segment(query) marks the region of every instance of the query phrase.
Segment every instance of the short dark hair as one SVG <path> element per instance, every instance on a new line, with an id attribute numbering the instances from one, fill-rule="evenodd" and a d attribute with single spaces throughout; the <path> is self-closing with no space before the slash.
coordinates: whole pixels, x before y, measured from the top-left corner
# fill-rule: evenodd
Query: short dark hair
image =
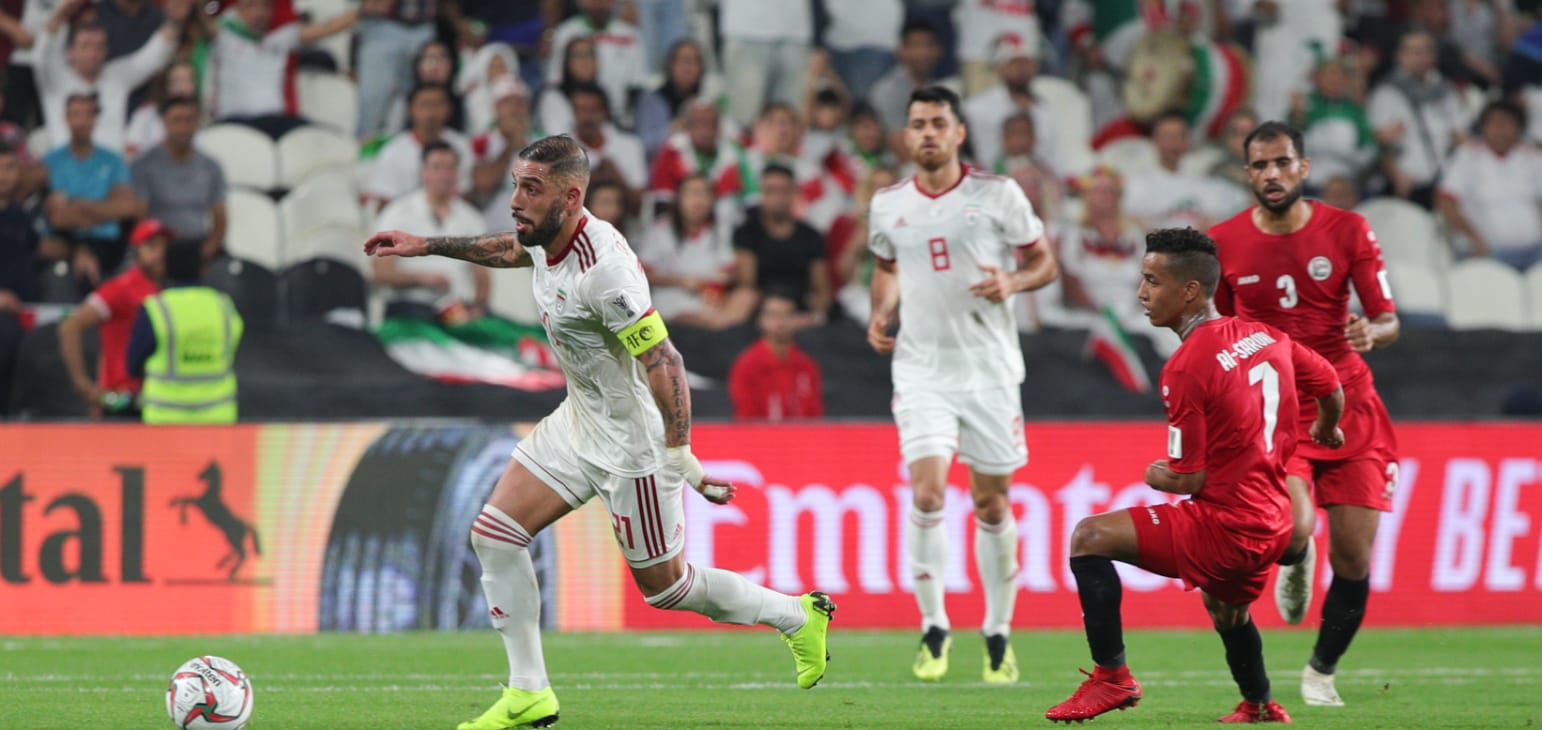
<path id="1" fill-rule="evenodd" d="M 792 116 L 796 121 L 799 117 L 799 113 L 796 107 L 786 101 L 774 100 L 765 104 L 757 116 L 757 120 L 765 118 L 776 112 L 785 112 Z"/>
<path id="2" fill-rule="evenodd" d="M 69 94 L 66 99 L 65 108 L 66 112 L 71 104 L 78 102 L 89 102 L 93 107 L 93 112 L 100 113 L 101 109 L 100 102 L 97 93 L 93 91 L 77 91 Z"/>
<path id="3" fill-rule="evenodd" d="M 73 45 L 77 38 L 82 34 L 90 32 L 99 32 L 106 35 L 107 31 L 106 27 L 96 22 L 76 22 L 71 25 L 67 34 L 66 43 L 66 48 Z"/>
<path id="4" fill-rule="evenodd" d="M 845 97 L 838 91 L 830 87 L 821 88 L 816 94 L 813 106 L 843 106 L 845 102 Z"/>
<path id="5" fill-rule="evenodd" d="M 441 139 L 428 142 L 423 147 L 420 160 L 426 163 L 431 154 L 438 152 L 448 152 L 456 157 L 457 163 L 460 158 L 460 153 L 454 146 Z"/>
<path id="6" fill-rule="evenodd" d="M 570 102 L 580 95 L 586 94 L 598 97 L 608 117 L 612 116 L 608 97 L 603 87 L 593 81 L 577 81 L 567 85 L 564 92 Z"/>
<path id="7" fill-rule="evenodd" d="M 917 17 L 912 17 L 903 23 L 900 35 L 902 40 L 910 34 L 918 32 L 930 34 L 934 40 L 938 39 L 940 34 L 935 24 L 925 18 Z"/>
<path id="8" fill-rule="evenodd" d="M 1523 132 L 1527 127 L 1528 120 L 1526 110 L 1515 102 L 1505 99 L 1501 99 L 1486 104 L 1478 116 L 1478 127 L 1481 128 L 1487 121 L 1491 114 L 1497 113 L 1508 114 Z"/>
<path id="9" fill-rule="evenodd" d="M 437 90 L 443 92 L 447 101 L 453 98 L 450 90 L 448 86 L 444 84 L 433 82 L 423 82 L 416 85 L 408 92 L 407 101 L 409 107 L 421 93 Z"/>
<path id="10" fill-rule="evenodd" d="M 1174 109 L 1168 109 L 1157 115 L 1151 122 L 1149 126 L 1150 131 L 1154 133 L 1158 126 L 1167 121 L 1178 121 L 1183 123 L 1186 129 L 1192 128 L 1189 118 L 1184 112 Z"/>
<path id="11" fill-rule="evenodd" d="M 163 99 L 158 106 L 158 111 L 159 115 L 164 117 L 170 110 L 176 107 L 185 105 L 192 106 L 196 111 L 199 107 L 199 101 L 194 97 L 186 95 L 176 95 Z"/>
<path id="12" fill-rule="evenodd" d="M 854 104 L 849 114 L 848 123 L 855 123 L 859 117 L 866 117 L 870 118 L 881 126 L 883 126 L 883 122 L 878 110 L 865 100 L 861 100 Z"/>
<path id="13" fill-rule="evenodd" d="M 764 179 L 772 175 L 781 175 L 785 176 L 791 180 L 796 181 L 796 175 L 793 169 L 788 165 L 778 162 L 772 162 L 767 164 L 762 168 L 760 177 Z"/>
<path id="14" fill-rule="evenodd" d="M 1206 297 L 1213 296 L 1220 278 L 1220 268 L 1217 246 L 1209 236 L 1191 227 L 1180 228 L 1168 228 L 1153 230 L 1146 235 L 1146 254 L 1158 253 L 1167 255 L 1167 268 L 1183 281 L 1198 281 Z"/>
<path id="15" fill-rule="evenodd" d="M 1259 125 L 1244 138 L 1244 159 L 1247 158 L 1249 148 L 1254 141 L 1269 142 L 1284 137 L 1289 139 L 1298 157 L 1306 157 L 1302 132 L 1288 124 L 1274 120 L 1270 120 Z"/>
<path id="16" fill-rule="evenodd" d="M 167 279 L 177 281 L 195 281 L 200 280 L 204 263 L 201 242 L 194 240 L 180 240 L 170 242 L 165 251 L 164 258 Z"/>
<path id="17" fill-rule="evenodd" d="M 1037 128 L 1032 115 L 1027 112 L 1020 111 L 1007 116 L 1002 123 L 1002 131 L 1005 131 L 1008 125 L 1015 122 L 1020 122 L 1028 124 L 1030 130 L 1037 135 Z"/>
<path id="18" fill-rule="evenodd" d="M 626 188 L 620 181 L 612 178 L 601 178 L 590 183 L 587 188 L 586 194 L 586 198 L 591 197 L 597 192 L 603 190 L 614 190 L 624 197 L 626 193 Z"/>
<path id="19" fill-rule="evenodd" d="M 963 121 L 963 116 L 961 110 L 961 99 L 957 93 L 945 86 L 939 84 L 915 89 L 910 96 L 906 109 L 908 114 L 909 107 L 915 103 L 946 104 L 951 110 L 956 119 Z"/>
<path id="20" fill-rule="evenodd" d="M 555 135 L 540 139 L 526 146 L 518 154 L 518 158 L 522 160 L 547 165 L 552 176 L 572 178 L 580 188 L 588 188 L 590 166 L 587 154 L 582 145 L 568 135 Z"/>

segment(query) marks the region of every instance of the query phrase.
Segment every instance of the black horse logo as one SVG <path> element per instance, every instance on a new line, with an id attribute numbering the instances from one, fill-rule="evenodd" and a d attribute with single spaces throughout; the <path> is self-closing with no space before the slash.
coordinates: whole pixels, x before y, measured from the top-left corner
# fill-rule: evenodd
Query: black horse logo
<path id="1" fill-rule="evenodd" d="M 171 499 L 171 507 L 180 507 L 180 519 L 182 524 L 187 524 L 187 514 L 189 506 L 198 509 L 209 523 L 222 532 L 231 551 L 216 564 L 216 568 L 223 568 L 229 564 L 228 580 L 234 581 L 247 556 L 245 547 L 246 539 L 250 537 L 253 552 L 260 557 L 261 553 L 257 532 L 252 525 L 234 515 L 222 497 L 222 473 L 217 463 L 212 462 L 198 476 L 207 486 L 203 494 L 196 497 L 179 497 Z"/>

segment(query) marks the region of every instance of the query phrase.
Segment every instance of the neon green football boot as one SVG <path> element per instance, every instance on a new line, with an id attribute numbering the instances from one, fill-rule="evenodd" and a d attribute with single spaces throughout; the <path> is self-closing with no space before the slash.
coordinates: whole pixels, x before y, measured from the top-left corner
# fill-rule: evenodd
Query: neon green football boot
<path id="1" fill-rule="evenodd" d="M 1017 682 L 1019 678 L 1019 671 L 1013 650 L 1006 636 L 1000 635 L 986 636 L 986 654 L 984 658 L 983 681 L 988 684 L 1009 684 Z"/>
<path id="2" fill-rule="evenodd" d="M 913 666 L 913 673 L 919 679 L 925 681 L 940 681 L 949 671 L 949 657 L 952 641 L 950 632 L 932 625 L 923 636 Z"/>
<path id="3" fill-rule="evenodd" d="M 781 634 L 782 638 L 788 645 L 794 656 L 797 670 L 797 682 L 800 688 L 807 689 L 814 687 L 823 677 L 829 657 L 827 650 L 828 625 L 837 605 L 823 592 L 811 592 L 799 597 L 806 613 L 806 621 L 803 627 L 791 635 Z"/>
<path id="4" fill-rule="evenodd" d="M 559 706 L 556 695 L 550 687 L 535 692 L 506 686 L 500 699 L 477 719 L 458 724 L 457 730 L 505 730 L 549 727 L 557 722 Z"/>

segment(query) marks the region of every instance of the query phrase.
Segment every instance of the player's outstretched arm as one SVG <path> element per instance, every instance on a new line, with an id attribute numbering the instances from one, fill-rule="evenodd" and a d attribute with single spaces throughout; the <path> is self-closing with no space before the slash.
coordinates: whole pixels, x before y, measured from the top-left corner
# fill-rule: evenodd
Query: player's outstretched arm
<path id="1" fill-rule="evenodd" d="M 1145 474 L 1145 480 L 1148 485 L 1160 491 L 1176 494 L 1190 495 L 1198 493 L 1204 486 L 1207 473 L 1203 470 L 1190 473 L 1181 473 L 1175 472 L 1170 469 L 1168 460 L 1163 459 L 1154 462 L 1147 467 Z"/>
<path id="2" fill-rule="evenodd" d="M 435 255 L 458 259 L 489 267 L 502 268 L 527 267 L 533 265 L 530 253 L 519 244 L 513 232 L 485 234 L 480 236 L 438 237 L 425 238 L 401 231 L 389 230 L 374 234 L 365 242 L 365 254 L 373 256 L 392 256 L 411 257 Z"/>
<path id="3" fill-rule="evenodd" d="M 705 475 L 699 462 L 690 450 L 691 412 L 691 397 L 687 375 L 682 356 L 667 337 L 637 356 L 645 369 L 650 389 L 663 419 L 665 433 L 666 459 L 670 467 L 711 502 L 724 504 L 732 500 L 735 489 L 730 483 Z"/>

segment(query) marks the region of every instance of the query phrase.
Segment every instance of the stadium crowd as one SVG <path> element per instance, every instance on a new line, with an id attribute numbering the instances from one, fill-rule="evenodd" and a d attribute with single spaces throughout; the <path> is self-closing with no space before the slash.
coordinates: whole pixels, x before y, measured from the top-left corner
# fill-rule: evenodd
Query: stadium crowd
<path id="1" fill-rule="evenodd" d="M 1206 228 L 1249 206 L 1240 142 L 1260 120 L 1281 119 L 1303 129 L 1313 166 L 1308 192 L 1338 207 L 1360 209 L 1378 230 L 1403 307 L 1438 324 L 1542 328 L 1542 27 L 1536 0 L 529 0 L 6 0 L 0 26 L 10 54 L 0 127 L 0 414 L 23 329 L 47 320 L 46 305 L 102 302 L 92 291 L 133 264 L 131 233 L 137 220 L 157 219 L 181 241 L 196 241 L 230 288 L 250 287 L 253 275 L 338 290 L 335 278 L 289 275 L 317 257 L 345 263 L 326 277 L 357 275 L 372 284 L 376 316 L 430 322 L 475 347 L 513 348 L 533 316 L 527 273 L 432 259 L 368 262 L 357 249 L 369 232 L 389 227 L 454 236 L 508 229 L 513 153 L 543 135 L 571 134 L 591 157 L 590 211 L 624 230 L 645 266 L 657 308 L 670 322 L 712 330 L 760 323 L 768 338 L 736 377 L 763 371 L 786 385 L 737 383 L 736 394 L 793 389 L 775 366 L 793 332 L 845 317 L 866 324 L 871 266 L 865 214 L 872 193 L 912 174 L 899 134 L 911 90 L 938 82 L 964 94 L 970 164 L 1016 179 L 1047 224 L 1063 270 L 1060 282 L 1017 299 L 1023 329 L 1093 327 L 1110 320 L 1149 335 L 1134 297 L 1145 230 L 1162 225 Z M 819 413 L 817 404 L 789 404 L 747 403 L 745 414 Z"/>

